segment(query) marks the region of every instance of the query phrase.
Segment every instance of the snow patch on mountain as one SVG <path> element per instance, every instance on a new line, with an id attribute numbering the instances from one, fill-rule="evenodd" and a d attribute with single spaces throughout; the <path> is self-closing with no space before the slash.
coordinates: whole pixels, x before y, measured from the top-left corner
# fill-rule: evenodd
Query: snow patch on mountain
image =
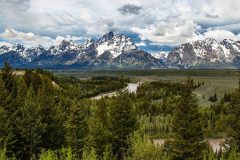
<path id="1" fill-rule="evenodd" d="M 240 55 L 240 45 L 239 41 L 228 40 L 224 40 L 220 42 L 219 42 L 212 38 L 208 38 L 204 40 L 200 40 L 188 43 L 183 44 L 171 51 L 168 56 L 167 61 L 169 65 L 179 65 L 185 68 L 186 68 L 197 65 L 212 65 L 229 64 L 234 63 L 235 58 Z"/>
<path id="2" fill-rule="evenodd" d="M 10 51 L 12 46 L 3 45 L 3 43 L 1 47 L 0 45 L 0 55 Z"/>
<path id="3" fill-rule="evenodd" d="M 71 67 L 88 68 L 100 67 L 107 68 L 150 68 L 154 67 L 155 68 L 162 67 L 162 62 L 152 56 L 148 53 L 138 49 L 134 42 L 128 37 L 122 34 L 114 34 L 113 32 L 109 32 L 97 40 L 91 39 L 87 39 L 85 43 L 81 44 L 77 44 L 72 41 L 63 40 L 55 46 L 52 46 L 48 48 L 44 48 L 41 46 L 29 48 L 25 48 L 23 45 L 17 44 L 10 47 L 4 46 L 0 46 L 0 65 L 6 60 L 10 61 L 11 64 L 18 66 L 30 66 L 53 67 L 57 66 L 63 67 L 67 66 Z"/>
<path id="4" fill-rule="evenodd" d="M 175 48 L 170 52 L 159 51 L 158 53 L 152 53 L 150 54 L 144 51 L 138 49 L 134 42 L 128 37 L 122 34 L 114 34 L 113 32 L 109 32 L 97 40 L 91 38 L 86 40 L 86 42 L 82 44 L 77 44 L 72 41 L 68 41 L 64 40 L 60 43 L 58 45 L 47 48 L 40 46 L 29 48 L 25 48 L 22 44 L 8 45 L 4 45 L 1 41 L 0 46 L 0 64 L 7 59 L 13 63 L 11 64 L 37 66 L 66 66 L 64 65 L 89 68 L 93 67 L 116 68 L 135 68 L 133 67 L 142 68 L 175 68 L 208 67 L 231 65 L 237 68 L 240 68 L 240 41 L 235 41 L 226 39 L 220 42 L 219 42 L 212 38 L 208 38 L 204 40 L 200 40 L 183 44 Z"/>
<path id="5" fill-rule="evenodd" d="M 133 50 L 137 50 L 137 47 L 130 38 L 122 34 L 119 34 L 115 35 L 111 32 L 103 36 L 103 38 L 99 39 L 99 40 L 96 45 L 97 46 L 96 49 L 98 54 L 97 55 L 98 57 L 104 53 L 106 51 L 110 51 L 114 59 L 115 58 L 119 56 L 119 55 L 125 52 L 127 52 Z"/>
<path id="6" fill-rule="evenodd" d="M 160 60 L 164 62 L 166 62 L 167 57 L 169 52 L 161 51 L 162 52 L 155 53 L 151 53 L 151 55 L 155 58 Z"/>

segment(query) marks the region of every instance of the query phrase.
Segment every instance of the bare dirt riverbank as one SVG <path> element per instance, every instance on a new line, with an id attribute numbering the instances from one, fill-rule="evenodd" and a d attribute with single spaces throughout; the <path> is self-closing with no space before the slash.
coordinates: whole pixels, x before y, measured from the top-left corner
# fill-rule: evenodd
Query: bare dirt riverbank
<path id="1" fill-rule="evenodd" d="M 220 149 L 221 147 L 222 149 L 221 144 L 222 142 L 223 144 L 224 140 L 223 138 L 218 138 L 220 139 L 207 139 L 207 141 L 212 148 L 214 152 L 218 152 Z M 167 139 L 153 139 L 153 143 L 157 145 L 161 145 L 159 146 L 163 145 L 166 140 Z"/>

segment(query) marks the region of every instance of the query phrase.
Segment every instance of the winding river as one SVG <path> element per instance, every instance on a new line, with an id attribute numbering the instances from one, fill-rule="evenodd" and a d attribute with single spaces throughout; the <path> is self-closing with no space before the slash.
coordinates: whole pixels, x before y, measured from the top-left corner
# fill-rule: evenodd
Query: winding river
<path id="1" fill-rule="evenodd" d="M 137 89 L 140 84 L 141 83 L 135 83 L 137 84 L 133 83 L 128 83 L 128 86 L 123 89 L 124 91 L 126 89 L 127 90 L 131 93 L 136 93 Z M 117 91 L 113 91 L 115 92 L 105 93 L 101 94 L 91 98 L 92 99 L 97 99 L 95 100 L 100 99 L 103 97 L 109 97 L 116 96 L 117 95 Z"/>

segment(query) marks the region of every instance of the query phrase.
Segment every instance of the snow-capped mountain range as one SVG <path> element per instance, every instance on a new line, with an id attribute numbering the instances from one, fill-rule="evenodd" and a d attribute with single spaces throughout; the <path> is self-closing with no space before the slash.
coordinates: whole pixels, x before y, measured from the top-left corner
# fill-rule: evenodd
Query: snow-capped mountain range
<path id="1" fill-rule="evenodd" d="M 240 41 L 236 41 L 225 39 L 223 41 L 219 42 L 214 39 L 210 38 L 206 38 L 208 39 L 183 44 L 176 48 L 168 54 L 167 60 L 167 64 L 169 67 L 186 68 L 239 68 L 240 53 Z"/>
<path id="2" fill-rule="evenodd" d="M 163 66 L 160 61 L 148 53 L 144 51 L 138 49 L 134 42 L 128 37 L 122 34 L 115 34 L 112 32 L 108 32 L 110 33 L 103 35 L 99 40 L 88 39 L 85 43 L 81 44 L 77 44 L 72 41 L 63 40 L 59 45 L 48 48 L 43 48 L 42 46 L 27 48 L 20 44 L 16 44 L 12 46 L 5 46 L 7 45 L 0 46 L 0 65 L 2 65 L 4 61 L 9 61 L 13 66 L 18 67 L 57 67 L 66 68 L 70 67 L 81 68 L 160 68 Z"/>
<path id="3" fill-rule="evenodd" d="M 157 53 L 151 53 L 152 56 L 158 59 L 164 61 L 162 62 L 166 62 L 168 55 L 169 52 L 165 51 L 161 51 Z"/>
<path id="4" fill-rule="evenodd" d="M 114 34 L 112 31 L 97 40 L 89 39 L 84 44 L 77 44 L 72 41 L 63 40 L 59 45 L 46 48 L 39 46 L 30 48 L 26 48 L 20 44 L 16 44 L 11 46 L 5 45 L 0 46 L 0 65 L 2 65 L 4 61 L 7 61 L 15 67 L 26 67 L 71 68 L 111 68 L 136 68 L 140 69 L 145 68 L 240 68 L 240 41 L 226 40 L 219 42 L 211 38 L 183 44 L 175 48 L 170 52 L 161 52 L 153 54 L 140 50 L 130 38 L 122 34 Z"/>

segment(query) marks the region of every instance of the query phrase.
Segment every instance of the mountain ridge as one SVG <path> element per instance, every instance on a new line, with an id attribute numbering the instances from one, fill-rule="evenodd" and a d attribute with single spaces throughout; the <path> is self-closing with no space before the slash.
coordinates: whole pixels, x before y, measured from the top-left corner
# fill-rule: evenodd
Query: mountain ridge
<path id="1" fill-rule="evenodd" d="M 167 63 L 169 66 L 173 66 L 181 68 L 195 68 L 198 66 L 203 66 L 200 68 L 215 68 L 220 65 L 226 66 L 229 65 L 236 66 L 234 67 L 239 68 L 239 65 L 234 62 L 239 59 L 240 53 L 240 42 L 226 39 L 222 40 L 224 41 L 219 42 L 212 38 L 206 38 L 208 39 L 200 40 L 196 41 L 182 44 L 171 51 L 168 55 L 167 59 Z M 207 67 L 210 66 L 212 67 Z"/>
<path id="2" fill-rule="evenodd" d="M 40 45 L 36 47 L 27 48 L 20 44 L 16 44 L 9 46 L 4 45 L 0 46 L 0 65 L 2 65 L 4 61 L 8 61 L 15 67 L 34 67 L 49 68 L 53 67 L 70 68 L 90 68 L 127 69 L 136 68 L 141 69 L 148 68 L 146 69 L 166 68 L 164 69 L 173 68 L 177 69 L 206 68 L 240 68 L 240 41 L 236 41 L 225 39 L 223 41 L 219 42 L 212 38 L 205 39 L 182 44 L 175 48 L 167 54 L 166 52 L 160 52 L 154 55 L 142 50 L 140 50 L 132 40 L 132 39 L 123 34 L 114 34 L 112 31 L 95 40 L 91 38 L 86 40 L 83 44 L 77 44 L 70 40 L 70 41 L 63 40 L 59 45 L 52 46 L 48 48 L 45 48 Z"/>
<path id="3" fill-rule="evenodd" d="M 148 54 L 142 54 L 142 57 L 138 57 L 138 60 L 133 54 L 129 54 L 130 51 L 136 53 L 141 52 L 130 38 L 122 34 L 114 34 L 113 32 L 109 32 L 97 40 L 89 39 L 82 44 L 77 44 L 72 41 L 68 41 L 64 40 L 58 45 L 47 48 L 40 46 L 35 47 L 27 48 L 20 44 L 16 44 L 11 47 L 4 46 L 0 46 L 0 65 L 5 61 L 9 61 L 13 66 L 20 67 L 27 67 L 31 66 L 42 67 L 69 66 L 74 66 L 82 68 L 94 68 L 98 67 L 107 68 L 119 68 L 112 64 L 114 63 L 118 66 L 121 66 L 116 58 L 119 56 L 126 59 L 131 60 L 131 57 L 122 56 L 125 54 L 132 56 L 132 62 L 126 63 L 122 68 L 135 68 L 137 67 L 131 64 L 136 64 L 146 57 L 150 56 L 153 61 L 157 61 L 155 58 Z M 147 64 L 142 65 L 151 68 L 151 65 Z M 153 63 L 151 62 L 145 62 L 148 63 Z M 156 64 L 153 65 L 156 66 Z"/>

